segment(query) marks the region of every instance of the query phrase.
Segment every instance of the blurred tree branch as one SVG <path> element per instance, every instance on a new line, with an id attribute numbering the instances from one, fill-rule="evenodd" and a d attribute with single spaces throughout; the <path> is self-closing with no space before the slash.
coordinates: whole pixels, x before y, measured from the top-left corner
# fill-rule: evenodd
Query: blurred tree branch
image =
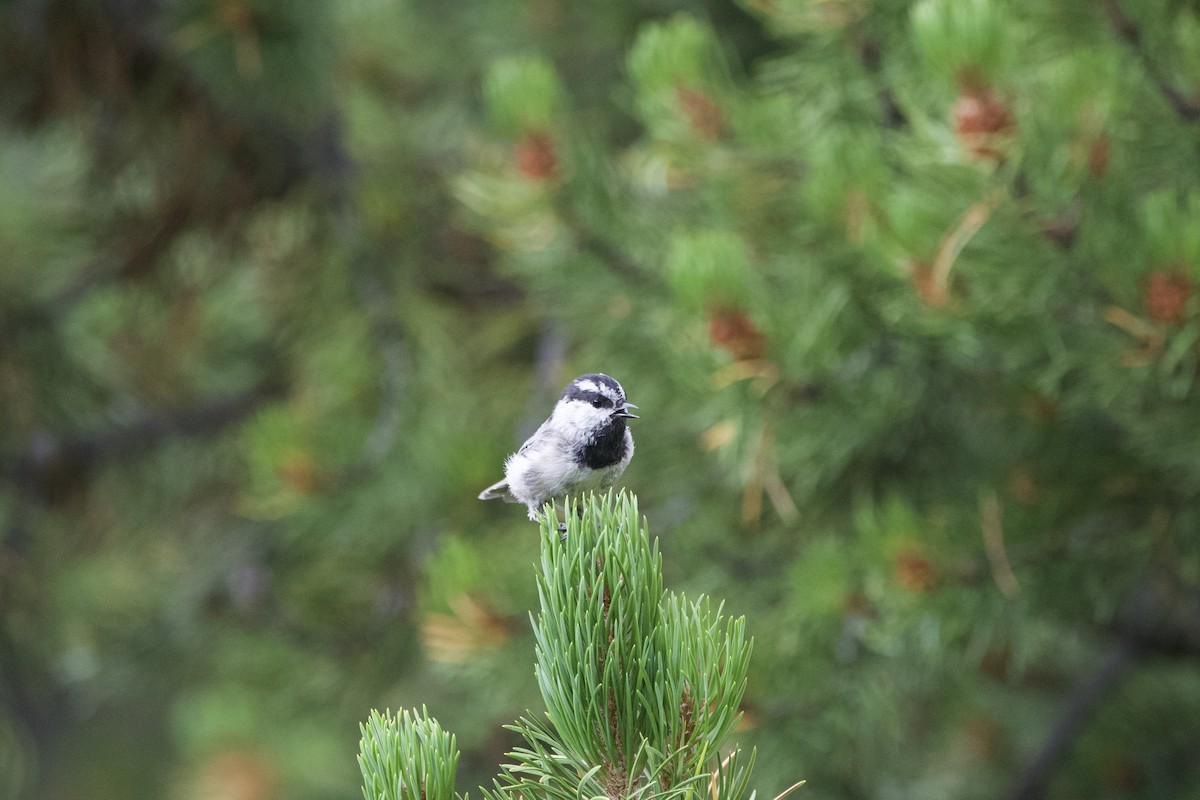
<path id="1" fill-rule="evenodd" d="M 1158 88 L 1179 118 L 1187 123 L 1200 121 L 1200 101 L 1188 98 L 1167 79 L 1144 46 L 1142 30 L 1135 20 L 1128 16 L 1117 0 L 1102 0 L 1102 6 L 1110 24 L 1119 38 L 1131 47 L 1142 64 L 1148 77 Z"/>
<path id="2" fill-rule="evenodd" d="M 865 37 L 858 44 L 857 49 L 859 61 L 870 77 L 876 88 L 876 93 L 884 127 L 891 129 L 901 129 L 907 127 L 909 123 L 906 115 L 897 102 L 894 92 L 883 73 L 883 55 L 882 44 L 877 37 Z"/>
<path id="3" fill-rule="evenodd" d="M 1016 786 L 1008 795 L 1009 800 L 1036 800 L 1044 796 L 1059 760 L 1082 730 L 1087 720 L 1098 706 L 1130 671 L 1136 660 L 1136 648 L 1129 642 L 1119 641 L 1110 651 L 1106 659 L 1096 671 L 1078 683 L 1068 700 L 1062 714 L 1031 764 L 1020 778 Z"/>
<path id="4" fill-rule="evenodd" d="M 1200 655 L 1200 594 L 1173 589 L 1160 581 L 1150 581 L 1135 592 L 1113 629 L 1117 637 L 1100 666 L 1078 682 L 1068 698 L 1060 716 L 1033 760 L 1008 795 L 1009 800 L 1037 800 L 1045 796 L 1059 761 L 1083 731 L 1089 718 L 1143 659 L 1152 656 L 1195 658 Z"/>
<path id="5" fill-rule="evenodd" d="M 280 397 L 286 392 L 287 382 L 279 376 L 270 376 L 245 391 L 225 397 L 211 398 L 183 408 L 147 414 L 131 422 L 108 429 L 57 434 L 43 432 L 33 435 L 23 450 L 0 461 L 0 479 L 17 485 L 34 497 L 51 504 L 60 501 L 87 482 L 95 469 L 100 465 L 142 452 L 166 440 L 177 437 L 215 435 L 244 420 L 265 403 Z"/>
<path id="6" fill-rule="evenodd" d="M 160 4 L 153 2 L 114 2 L 76 3 L 15 2 L 7 8 L 0 43 L 7 84 L 24 88 L 11 93 L 5 111 L 30 128 L 57 116 L 78 116 L 91 127 L 96 170 L 105 177 L 152 148 L 167 147 L 158 195 L 151 210 L 137 216 L 114 219 L 102 251 L 39 308 L 16 312 L 14 320 L 51 322 L 65 315 L 94 288 L 116 281 L 143 279 L 155 271 L 181 232 L 202 228 L 228 235 L 242 213 L 263 200 L 278 197 L 323 169 L 334 170 L 338 165 L 324 163 L 318 135 L 304 135 L 277 118 L 264 115 L 253 119 L 218 102 L 171 46 L 163 29 Z M 12 321 L 3 327 L 11 335 Z"/>
<path id="7" fill-rule="evenodd" d="M 201 229 L 225 239 L 239 234 L 252 209 L 306 182 L 318 184 L 335 239 L 351 253 L 357 298 L 371 322 L 371 332 L 386 368 L 381 372 L 382 396 L 377 424 L 364 445 L 363 466 L 374 465 L 392 448 L 400 419 L 397 410 L 405 361 L 399 324 L 388 317 L 387 289 L 372 270 L 374 260 L 354 197 L 355 162 L 346 147 L 340 116 L 331 110 L 311 130 L 303 131 L 274 115 L 240 112 L 221 103 L 191 70 L 164 30 L 161 5 L 155 1 L 75 3 L 17 3 L 10 7 L 3 60 L 13 79 L 35 88 L 17 105 L 17 117 L 32 126 L 51 116 L 78 112 L 89 116 L 95 103 L 113 107 L 113 130 L 96 140 L 96 165 L 99 172 L 114 173 L 123 161 L 137 157 L 150 138 L 166 141 L 168 166 L 153 207 L 138 216 L 113 219 L 101 250 L 45 301 L 9 310 L 0 326 L 0 339 L 15 342 L 27 328 L 51 329 L 94 289 L 117 282 L 145 280 L 159 270 L 180 236 Z M 115 433 L 33 441 L 25 454 L 9 460 L 0 474 L 7 475 L 16 462 L 44 488 L 54 464 L 69 463 L 80 468 L 192 421 L 204 426 L 219 421 L 223 401 L 213 401 L 176 414 L 147 419 Z M 282 394 L 283 383 L 269 380 L 242 399 Z M 80 39 L 97 43 L 92 47 L 75 47 Z"/>

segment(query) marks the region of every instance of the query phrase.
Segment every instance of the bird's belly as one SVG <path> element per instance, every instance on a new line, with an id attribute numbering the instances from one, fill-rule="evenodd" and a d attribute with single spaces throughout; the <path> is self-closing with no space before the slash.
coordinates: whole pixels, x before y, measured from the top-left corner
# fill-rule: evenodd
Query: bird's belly
<path id="1" fill-rule="evenodd" d="M 594 470 L 590 469 L 581 470 L 574 480 L 562 488 L 564 493 L 572 493 L 606 489 L 612 485 L 617 477 L 618 467 L 614 466 Z"/>
<path id="2" fill-rule="evenodd" d="M 527 485 L 530 494 L 541 502 L 609 488 L 615 482 L 618 470 L 615 466 L 596 470 L 585 467 L 577 467 L 563 471 L 556 482 L 547 481 L 544 473 L 536 473 L 527 477 L 532 478 Z"/>

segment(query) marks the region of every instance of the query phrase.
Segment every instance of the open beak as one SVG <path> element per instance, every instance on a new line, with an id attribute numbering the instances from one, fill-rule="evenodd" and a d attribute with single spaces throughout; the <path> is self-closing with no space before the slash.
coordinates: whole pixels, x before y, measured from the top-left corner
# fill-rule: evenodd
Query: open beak
<path id="1" fill-rule="evenodd" d="M 634 404 L 626 402 L 614 410 L 613 416 L 629 419 L 639 419 L 638 415 L 629 412 L 628 409 L 635 409 L 639 407 Z"/>

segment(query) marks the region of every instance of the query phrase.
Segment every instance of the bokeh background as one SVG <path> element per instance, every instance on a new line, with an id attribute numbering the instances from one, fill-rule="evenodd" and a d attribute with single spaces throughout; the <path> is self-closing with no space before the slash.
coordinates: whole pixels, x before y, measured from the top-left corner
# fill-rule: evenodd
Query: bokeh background
<path id="1" fill-rule="evenodd" d="M 576 373 L 614 374 L 641 408 L 636 457 L 625 477 L 662 545 L 668 587 L 713 596 L 746 619 L 756 642 L 739 741 L 759 748 L 754 784 L 766 798 L 803 777 L 807 798 L 1200 798 L 1200 300 L 1200 9 L 1177 0 L 775 0 L 570 3 L 566 0 L 7 0 L 0 20 L 0 798 L 264 800 L 358 797 L 357 727 L 371 708 L 424 706 L 459 738 L 461 790 L 488 783 L 514 738 L 501 725 L 539 707 L 529 626 L 538 538 L 520 508 L 475 499 Z"/>

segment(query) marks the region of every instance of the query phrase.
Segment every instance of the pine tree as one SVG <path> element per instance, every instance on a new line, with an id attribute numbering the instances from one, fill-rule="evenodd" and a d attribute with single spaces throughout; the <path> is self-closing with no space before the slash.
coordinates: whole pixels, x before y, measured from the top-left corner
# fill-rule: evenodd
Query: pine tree
<path id="1" fill-rule="evenodd" d="M 307 3 L 272 0 L 18 0 L 0 5 L 0 796 L 206 796 L 232 785 L 305 799 L 357 793 L 350 732 L 366 708 L 427 706 L 457 734 L 462 782 L 483 783 L 520 737 L 499 724 L 540 703 L 524 613 L 537 602 L 527 571 L 537 543 L 523 515 L 472 501 L 574 373 L 615 374 L 641 407 L 637 455 L 625 477 L 661 536 L 666 584 L 742 609 L 756 644 L 737 738 L 759 752 L 753 782 L 762 794 L 802 776 L 814 797 L 1158 797 L 1196 794 L 1198 590 L 1196 410 L 1200 29 L 1194 4 L 1153 0 L 768 0 L 584 4 L 545 0 Z"/>
<path id="2" fill-rule="evenodd" d="M 706 586 L 719 572 L 745 607 L 757 607 L 764 677 L 747 698 L 766 763 L 800 769 L 820 797 L 946 792 L 958 796 L 1146 796 L 1195 790 L 1195 690 L 1200 559 L 1195 532 L 1200 485 L 1196 279 L 1200 275 L 1199 18 L 1181 4 L 924 0 L 917 2 L 784 2 L 744 4 L 777 39 L 767 55 L 746 68 L 720 30 L 691 15 L 645 24 L 630 46 L 620 93 L 640 130 L 625 141 L 598 141 L 560 81 L 550 121 L 536 121 L 556 169 L 531 175 L 520 153 L 534 123 L 514 129 L 512 108 L 540 108 L 553 64 L 529 55 L 496 63 L 485 82 L 494 143 L 458 181 L 458 197 L 511 271 L 573 333 L 581 358 L 609 362 L 641 406 L 670 410 L 650 417 L 659 442 L 690 442 L 711 471 L 673 474 L 668 455 L 639 450 L 644 502 L 676 508 L 675 564 Z"/>
<path id="3" fill-rule="evenodd" d="M 485 797 L 608 798 L 745 797 L 753 759 L 722 748 L 740 718 L 739 703 L 745 690 L 751 643 L 745 637 L 745 618 L 726 619 L 703 597 L 694 601 L 664 590 L 657 543 L 652 545 L 633 496 L 610 494 L 568 503 L 566 533 L 561 533 L 552 508 L 541 522 L 541 569 L 538 576 L 539 613 L 534 620 L 537 679 L 546 708 L 545 719 L 523 718 L 510 727 L 523 739 Z M 457 753 L 453 739 L 423 712 L 393 717 L 374 712 L 363 727 L 359 758 L 367 800 L 452 800 Z"/>

